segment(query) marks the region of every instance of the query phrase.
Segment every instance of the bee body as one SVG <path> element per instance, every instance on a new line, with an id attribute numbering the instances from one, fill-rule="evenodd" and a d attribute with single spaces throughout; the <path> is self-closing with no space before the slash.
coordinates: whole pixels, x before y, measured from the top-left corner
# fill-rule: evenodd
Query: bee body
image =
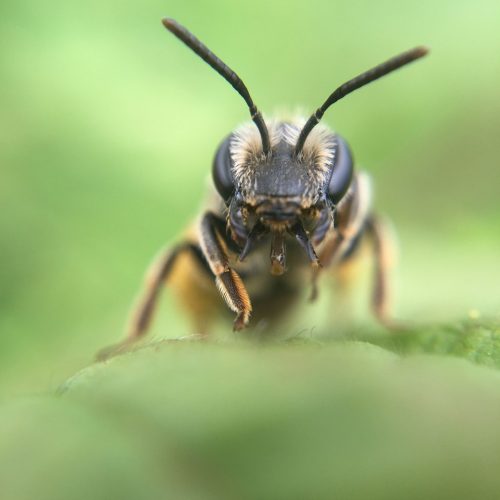
<path id="1" fill-rule="evenodd" d="M 326 126 L 319 123 L 326 110 L 334 103 L 360 87 L 425 55 L 428 50 L 418 47 L 399 55 L 341 85 L 328 98 L 307 120 L 300 117 L 289 120 L 264 120 L 241 79 L 193 35 L 174 20 L 164 19 L 164 25 L 230 83 L 246 102 L 253 122 L 241 126 L 223 140 L 215 153 L 212 174 L 215 190 L 213 199 L 184 240 L 158 257 L 148 273 L 144 289 L 134 310 L 127 337 L 120 347 L 141 338 L 149 326 L 161 287 L 168 281 L 192 318 L 197 333 L 206 333 L 222 308 L 231 310 L 235 314 L 234 329 L 239 330 L 262 320 L 271 323 L 286 314 L 300 297 L 305 284 L 312 283 L 312 299 L 317 295 L 317 282 L 322 272 L 328 268 L 340 270 L 355 256 L 362 240 L 370 240 L 373 252 L 375 275 L 372 302 L 374 313 L 383 323 L 388 321 L 388 289 L 386 276 L 390 261 L 389 245 L 384 226 L 372 213 L 370 180 L 366 173 L 355 172 L 353 156 L 345 140 Z M 103 351 L 103 357 L 116 349 Z"/>
<path id="2" fill-rule="evenodd" d="M 230 261 L 244 283 L 252 304 L 251 322 L 253 326 L 258 326 L 262 331 L 262 325 L 266 325 L 266 329 L 278 324 L 283 317 L 289 314 L 293 305 L 298 305 L 303 294 L 304 285 L 310 277 L 310 269 L 306 266 L 277 277 L 270 275 L 268 266 L 269 254 L 268 250 L 263 247 L 261 251 L 257 251 L 245 265 L 237 262 L 237 257 L 233 257 Z M 210 333 L 213 324 L 219 320 L 230 320 L 233 313 L 227 307 L 214 283 L 213 277 L 199 259 L 190 253 L 186 253 L 175 265 L 168 283 L 174 297 L 180 303 L 191 322 L 194 332 L 204 335 Z"/>

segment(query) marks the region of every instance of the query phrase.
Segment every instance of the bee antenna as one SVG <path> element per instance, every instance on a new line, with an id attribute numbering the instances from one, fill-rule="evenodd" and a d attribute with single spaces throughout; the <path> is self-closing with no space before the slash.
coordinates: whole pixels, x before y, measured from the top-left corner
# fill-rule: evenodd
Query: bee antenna
<path id="1" fill-rule="evenodd" d="M 295 151 L 296 155 L 300 153 L 308 136 L 314 127 L 318 124 L 326 110 L 333 104 L 357 89 L 380 78 L 397 69 L 426 55 L 429 52 L 427 47 L 419 46 L 396 56 L 384 62 L 346 82 L 336 89 L 323 104 L 308 120 L 302 129 L 296 144 Z"/>
<path id="2" fill-rule="evenodd" d="M 190 32 L 176 21 L 170 18 L 166 18 L 161 21 L 165 27 L 199 56 L 224 78 L 243 98 L 248 105 L 251 116 L 259 131 L 261 137 L 264 154 L 267 154 L 270 149 L 269 133 L 262 115 L 254 103 L 246 86 L 236 73 L 231 69 Z"/>

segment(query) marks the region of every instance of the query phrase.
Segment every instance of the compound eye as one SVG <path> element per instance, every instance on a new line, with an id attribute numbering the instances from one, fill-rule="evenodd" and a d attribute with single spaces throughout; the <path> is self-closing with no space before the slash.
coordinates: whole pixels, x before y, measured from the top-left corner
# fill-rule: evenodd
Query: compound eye
<path id="1" fill-rule="evenodd" d="M 227 206 L 228 205 L 235 189 L 234 182 L 231 171 L 230 140 L 232 136 L 228 136 L 220 145 L 217 151 L 214 159 L 212 172 L 214 184 L 218 192 L 224 200 Z"/>
<path id="2" fill-rule="evenodd" d="M 353 158 L 348 145 L 340 136 L 336 135 L 336 139 L 337 145 L 334 163 L 332 170 L 332 174 L 328 185 L 327 194 L 328 198 L 332 201 L 334 205 L 338 204 L 345 194 L 350 186 L 353 175 Z"/>

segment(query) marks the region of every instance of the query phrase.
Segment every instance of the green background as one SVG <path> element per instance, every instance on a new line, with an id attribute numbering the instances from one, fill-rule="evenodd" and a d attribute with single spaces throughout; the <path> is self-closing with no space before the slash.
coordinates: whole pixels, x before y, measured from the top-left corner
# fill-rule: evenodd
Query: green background
<path id="1" fill-rule="evenodd" d="M 368 279 L 359 286 L 359 311 L 348 329 L 349 335 L 369 340 L 401 353 L 426 351 L 450 353 L 492 366 L 498 366 L 498 326 L 500 315 L 500 205 L 498 137 L 500 130 L 499 1 L 325 1 L 132 1 L 43 2 L 4 0 L 0 9 L 0 398 L 9 401 L 13 395 L 45 393 L 91 361 L 96 350 L 121 338 L 124 321 L 149 261 L 161 247 L 176 240 L 202 207 L 214 152 L 219 140 L 249 116 L 242 100 L 226 82 L 164 30 L 159 20 L 166 15 L 183 23 L 242 76 L 264 115 L 313 111 L 339 83 L 401 51 L 423 43 L 431 48 L 430 56 L 346 98 L 329 111 L 324 120 L 350 142 L 358 165 L 370 172 L 375 182 L 377 210 L 390 216 L 399 234 L 400 255 L 396 300 L 398 316 L 421 327 L 403 340 L 390 340 L 366 317 Z M 142 373 L 139 361 L 123 372 L 124 385 L 105 384 L 103 395 L 116 402 L 103 427 L 101 415 L 81 410 L 81 399 L 101 409 L 99 396 L 75 394 L 73 402 L 30 399 L 6 406 L 2 427 L 13 434 L 5 449 L 11 457 L 17 447 L 16 435 L 27 437 L 38 451 L 62 433 L 61 456 L 91 453 L 89 442 L 101 443 L 100 460 L 90 470 L 89 483 L 102 484 L 96 470 L 114 463 L 110 477 L 134 470 L 121 487 L 136 499 L 135 486 L 149 484 L 151 498 L 158 498 L 155 481 L 147 461 L 159 462 L 122 437 L 123 426 L 113 419 L 121 404 L 131 419 L 166 395 L 146 391 L 143 401 L 122 403 L 120 391 L 143 392 L 144 386 L 171 377 L 179 384 L 189 369 L 195 372 L 174 398 L 173 412 L 184 416 L 204 405 L 211 386 L 229 370 L 246 381 L 242 391 L 264 412 L 253 420 L 265 427 L 281 415 L 274 401 L 280 384 L 266 386 L 266 376 L 286 378 L 290 373 L 275 373 L 270 369 L 289 356 L 304 369 L 316 366 L 309 347 L 295 346 L 300 355 L 271 351 L 263 356 L 263 375 L 253 377 L 254 352 L 244 343 L 238 347 L 198 349 L 178 355 L 166 352 L 164 362 L 175 366 Z M 439 387 L 420 406 L 420 377 L 431 383 L 426 364 L 411 366 L 401 387 L 383 386 L 401 373 L 393 365 L 387 366 L 379 348 L 360 353 L 352 346 L 340 368 L 331 368 L 324 358 L 309 383 L 320 388 L 308 393 L 308 378 L 298 390 L 284 389 L 291 402 L 309 401 L 313 411 L 303 424 L 322 427 L 311 415 L 322 411 L 341 424 L 337 439 L 355 430 L 347 422 L 371 401 L 402 400 L 408 413 L 423 411 L 425 425 L 408 439 L 408 447 L 419 446 L 422 463 L 402 460 L 410 468 L 423 466 L 427 445 L 439 448 L 431 429 L 443 429 L 457 457 L 478 456 L 487 448 L 497 458 L 497 374 L 465 363 L 435 371 Z M 288 335 L 294 338 L 305 330 L 312 342 L 336 333 L 340 318 L 329 316 L 327 292 L 317 306 L 305 306 Z M 333 389 L 333 406 L 322 407 L 321 380 L 331 378 L 347 381 L 357 363 L 371 365 L 348 401 L 346 413 L 338 416 L 336 403 L 345 403 L 341 383 Z M 153 333 L 158 337 L 179 337 L 192 333 L 167 290 Z M 477 403 L 487 415 L 465 414 L 463 424 L 480 432 L 461 444 L 461 424 L 446 425 L 454 416 Z M 225 468 L 228 454 L 259 434 L 257 425 L 227 446 L 210 448 Z M 363 467 L 384 477 L 387 456 L 370 455 Z M 278 447 L 296 433 L 300 420 L 290 420 L 276 439 Z M 359 451 L 347 437 L 331 467 L 340 465 L 344 449 L 354 461 Z M 475 482 L 466 475 L 447 493 L 464 493 Z M 36 433 L 34 421 L 52 420 L 54 426 L 44 434 Z M 199 427 L 212 437 L 212 428 L 188 419 L 183 432 Z M 465 459 L 435 470 L 469 470 Z M 238 390 L 231 385 L 213 398 L 237 398 Z M 388 406 L 401 434 L 405 435 L 404 415 L 397 421 L 396 406 Z M 388 423 L 381 402 L 370 418 Z M 400 434 L 381 431 L 395 451 Z M 476 478 L 491 493 L 494 479 L 486 474 Z M 231 328 L 222 326 L 219 337 L 232 345 Z M 171 407 L 169 398 L 158 406 L 157 419 L 168 419 L 162 408 Z M 461 322 L 470 316 L 490 319 L 485 323 Z M 109 494 L 124 494 L 111 478 Z M 318 445 L 307 453 L 329 454 Z M 121 465 L 122 455 L 140 457 Z M 333 359 L 343 359 L 343 351 L 333 350 Z M 84 429 L 80 435 L 71 434 L 74 426 Z M 192 407 L 180 395 L 191 394 Z M 311 471 L 310 484 L 321 485 Z M 13 491 L 22 491 L 20 475 Z M 383 374 L 372 383 L 370 379 L 380 369 Z M 180 440 L 189 450 L 194 442 Z M 479 386 L 480 397 L 470 397 Z"/>

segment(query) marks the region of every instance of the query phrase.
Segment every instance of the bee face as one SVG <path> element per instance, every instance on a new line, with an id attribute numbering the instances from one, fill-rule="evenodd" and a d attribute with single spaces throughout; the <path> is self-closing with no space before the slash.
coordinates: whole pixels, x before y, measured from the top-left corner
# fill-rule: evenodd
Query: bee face
<path id="1" fill-rule="evenodd" d="M 312 131 L 299 155 L 295 153 L 296 142 L 305 121 L 298 118 L 289 122 L 268 122 L 267 126 L 270 132 L 270 150 L 268 154 L 264 154 L 258 130 L 251 123 L 240 127 L 221 144 L 215 157 L 213 172 L 215 186 L 229 207 L 229 222 L 237 237 L 243 239 L 257 223 L 270 231 L 286 231 L 299 222 L 307 228 L 314 229 L 314 223 L 326 218 L 325 210 L 330 211 L 346 192 L 352 177 L 352 158 L 345 142 L 325 126 L 318 126 Z"/>
<path id="2" fill-rule="evenodd" d="M 296 155 L 296 142 L 306 120 L 298 118 L 288 122 L 270 122 L 265 123 L 270 133 L 270 148 L 268 154 L 264 153 L 259 132 L 253 124 L 244 125 L 231 134 L 221 145 L 216 153 L 213 169 L 214 184 L 228 206 L 228 224 L 232 238 L 243 250 L 243 257 L 250 251 L 253 244 L 264 234 L 281 235 L 289 233 L 303 245 L 312 261 L 316 258 L 309 239 L 312 234 L 315 244 L 321 241 L 331 225 L 334 206 L 347 191 L 352 177 L 352 159 L 345 143 L 326 126 L 318 126 L 312 131 L 300 153 Z"/>

